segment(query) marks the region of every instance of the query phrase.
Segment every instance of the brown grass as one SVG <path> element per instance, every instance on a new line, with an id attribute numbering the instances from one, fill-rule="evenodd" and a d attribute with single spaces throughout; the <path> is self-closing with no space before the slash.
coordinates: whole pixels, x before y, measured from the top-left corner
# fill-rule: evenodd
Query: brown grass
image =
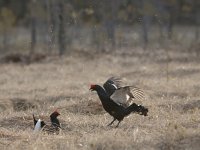
<path id="1" fill-rule="evenodd" d="M 200 145 L 200 100 L 199 96 L 200 80 L 199 72 L 200 72 L 199 60 L 191 54 L 182 53 L 169 50 L 170 61 L 168 65 L 168 74 L 166 69 L 167 65 L 165 51 L 161 50 L 151 53 L 147 51 L 138 50 L 130 51 L 126 53 L 98 55 L 84 53 L 83 58 L 80 53 L 64 58 L 47 58 L 43 61 L 38 63 L 37 62 L 27 65 L 11 63 L 7 64 L 0 64 L 0 68 L 1 72 L 0 77 L 0 118 L 0 149 L 95 149 L 99 150 L 104 149 L 180 149 L 199 149 Z M 132 114 L 122 122 L 118 128 L 109 127 L 105 126 L 113 119 L 102 108 L 96 93 L 91 93 L 88 88 L 91 83 L 97 83 L 102 84 L 106 79 L 114 74 L 122 77 L 125 83 L 138 86 L 144 90 L 146 94 L 146 99 L 140 103 L 149 108 L 149 117 L 140 116 L 136 114 Z M 59 135 L 33 134 L 33 128 L 32 113 L 45 120 L 49 120 L 48 115 L 57 108 L 61 114 L 60 119 L 63 129 Z"/>

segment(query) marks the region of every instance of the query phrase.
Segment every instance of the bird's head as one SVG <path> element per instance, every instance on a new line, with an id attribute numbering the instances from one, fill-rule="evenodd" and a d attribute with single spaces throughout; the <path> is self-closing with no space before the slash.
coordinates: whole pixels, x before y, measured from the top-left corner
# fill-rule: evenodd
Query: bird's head
<path id="1" fill-rule="evenodd" d="M 90 88 L 89 90 L 94 91 L 96 91 L 97 85 L 96 84 L 92 84 L 91 83 Z"/>
<path id="2" fill-rule="evenodd" d="M 54 117 L 55 118 L 61 114 L 56 110 L 50 115 L 50 117 Z"/>

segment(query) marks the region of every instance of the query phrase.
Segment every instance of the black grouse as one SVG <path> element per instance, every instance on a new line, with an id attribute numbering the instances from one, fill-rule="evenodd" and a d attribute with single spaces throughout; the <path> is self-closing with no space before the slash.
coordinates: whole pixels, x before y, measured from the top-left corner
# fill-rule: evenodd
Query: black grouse
<path id="1" fill-rule="evenodd" d="M 58 111 L 54 111 L 50 116 L 50 119 L 53 126 L 61 128 L 60 127 L 60 123 L 57 117 L 61 114 L 58 113 Z"/>
<path id="2" fill-rule="evenodd" d="M 124 106 L 117 103 L 110 98 L 110 96 L 101 86 L 97 85 L 91 85 L 90 90 L 95 91 L 96 91 L 102 103 L 104 109 L 114 118 L 112 122 L 109 124 L 107 125 L 109 126 L 113 124 L 115 120 L 117 120 L 119 121 L 116 127 L 118 127 L 121 121 L 132 112 L 136 112 L 140 114 L 141 115 L 147 116 L 148 110 L 148 109 L 140 105 L 133 103 L 129 106 L 128 107 L 124 107 Z"/>
<path id="3" fill-rule="evenodd" d="M 133 86 L 121 86 L 122 82 L 120 78 L 116 77 L 110 77 L 103 85 L 105 91 L 110 98 L 117 103 L 126 107 L 130 106 L 134 101 L 136 98 L 136 100 L 140 100 L 144 99 L 144 93 L 140 88 Z"/>
<path id="4" fill-rule="evenodd" d="M 40 119 L 36 120 L 34 115 L 33 114 L 34 126 L 34 131 L 38 131 L 40 130 L 44 131 L 48 133 L 52 133 L 59 134 L 59 131 L 61 127 L 60 128 L 60 123 L 57 117 L 61 114 L 58 113 L 58 111 L 54 111 L 50 116 L 51 125 L 46 124 L 45 122 Z"/>

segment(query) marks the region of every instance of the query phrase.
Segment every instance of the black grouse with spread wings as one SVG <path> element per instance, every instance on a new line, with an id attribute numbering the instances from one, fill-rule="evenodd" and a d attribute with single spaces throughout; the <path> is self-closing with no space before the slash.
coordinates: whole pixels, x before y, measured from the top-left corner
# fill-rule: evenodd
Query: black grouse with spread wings
<path id="1" fill-rule="evenodd" d="M 121 87 L 120 86 L 120 80 L 121 79 L 112 77 L 105 82 L 102 88 L 100 85 L 93 84 L 95 85 L 91 85 L 90 90 L 95 91 L 96 91 L 102 103 L 103 107 L 107 113 L 108 112 L 114 118 L 112 122 L 108 125 L 112 125 L 115 120 L 117 120 L 119 121 L 116 127 L 118 127 L 119 123 L 124 119 L 124 117 L 128 116 L 131 112 L 135 112 L 141 115 L 147 116 L 148 110 L 148 109 L 143 106 L 135 104 L 136 103 L 129 104 L 130 97 L 131 98 L 135 98 L 135 97 L 131 91 L 131 86 Z M 117 97 L 117 99 L 113 99 L 112 97 Z M 119 97 L 116 96 L 119 95 Z"/>

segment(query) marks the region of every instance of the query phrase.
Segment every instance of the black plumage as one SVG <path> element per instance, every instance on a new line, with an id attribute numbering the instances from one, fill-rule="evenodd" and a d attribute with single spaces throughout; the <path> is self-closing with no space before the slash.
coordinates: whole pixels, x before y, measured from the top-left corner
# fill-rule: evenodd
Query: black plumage
<path id="1" fill-rule="evenodd" d="M 147 116 L 148 110 L 148 109 L 140 105 L 138 105 L 134 103 L 129 106 L 130 107 L 125 107 L 122 105 L 120 105 L 111 99 L 109 95 L 100 85 L 91 85 L 90 89 L 93 91 L 96 91 L 102 103 L 103 107 L 107 113 L 108 112 L 114 118 L 112 122 L 108 125 L 112 125 L 113 124 L 115 120 L 117 120 L 119 121 L 116 127 L 118 127 L 119 123 L 124 119 L 124 117 L 128 116 L 131 112 L 135 112 L 140 114 L 141 115 Z"/>
<path id="2" fill-rule="evenodd" d="M 57 111 L 54 111 L 50 116 L 50 118 L 52 125 L 56 127 L 60 127 L 60 123 L 57 117 L 60 115 Z"/>

